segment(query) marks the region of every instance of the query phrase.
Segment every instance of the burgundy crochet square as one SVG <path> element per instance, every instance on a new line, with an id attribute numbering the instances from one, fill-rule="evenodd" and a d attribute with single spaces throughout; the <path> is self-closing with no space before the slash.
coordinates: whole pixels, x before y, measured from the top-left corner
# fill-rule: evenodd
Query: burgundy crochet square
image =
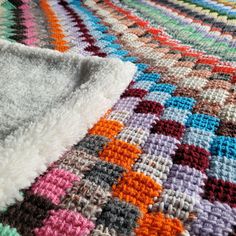
<path id="1" fill-rule="evenodd" d="M 147 91 L 142 89 L 127 89 L 121 96 L 121 98 L 128 97 L 136 97 L 143 98 L 147 93 Z"/>
<path id="2" fill-rule="evenodd" d="M 231 183 L 227 181 L 224 181 L 220 179 L 212 178 L 214 177 L 209 177 L 206 182 L 205 185 L 205 191 L 203 196 L 206 200 L 207 199 L 212 202 L 219 201 L 223 203 L 226 203 L 232 207 L 236 207 L 236 185 L 235 183 Z"/>
<path id="3" fill-rule="evenodd" d="M 168 136 L 171 136 L 177 139 L 180 139 L 183 135 L 185 129 L 183 125 L 180 123 L 175 121 L 169 120 L 160 120 L 155 123 L 151 130 L 152 133 L 156 133 L 161 134 Z"/>
<path id="4" fill-rule="evenodd" d="M 0 222 L 4 224 L 8 224 L 15 228 L 17 228 L 18 232 L 22 235 L 33 236 L 33 232 L 32 230 L 37 227 L 41 227 L 43 225 L 43 221 L 47 218 L 50 210 L 55 210 L 57 207 L 49 200 L 43 197 L 31 194 L 27 192 L 24 197 L 24 199 L 22 202 L 18 202 L 15 204 L 9 207 L 8 210 L 0 214 Z M 0 235 L 2 235 L 1 233 L 0 231 Z"/>
<path id="5" fill-rule="evenodd" d="M 143 113 L 147 114 L 148 113 L 155 114 L 159 116 L 162 114 L 163 110 L 164 107 L 161 104 L 154 101 L 141 101 L 137 106 L 135 110 L 134 111 L 134 112 L 139 113 Z"/>
<path id="6" fill-rule="evenodd" d="M 209 158 L 210 153 L 205 150 L 205 149 L 191 145 L 185 144 L 181 144 L 177 150 L 173 158 L 174 163 L 182 165 L 186 165 L 192 168 L 194 168 L 204 173 L 209 166 L 209 161 L 208 156 Z"/>

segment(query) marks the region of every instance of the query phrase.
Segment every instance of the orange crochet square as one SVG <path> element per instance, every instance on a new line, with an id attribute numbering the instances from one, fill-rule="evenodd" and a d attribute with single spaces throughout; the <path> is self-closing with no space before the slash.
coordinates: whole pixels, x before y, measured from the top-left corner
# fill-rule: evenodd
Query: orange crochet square
<path id="1" fill-rule="evenodd" d="M 63 45 L 62 46 L 58 45 L 54 48 L 57 50 L 61 52 L 64 52 L 68 50 L 69 48 L 69 46 Z"/>
<path id="2" fill-rule="evenodd" d="M 100 154 L 100 158 L 107 161 L 118 165 L 123 167 L 128 170 L 130 170 L 132 166 L 132 165 L 138 157 L 141 152 L 141 150 L 136 146 L 125 142 L 120 140 L 113 140 L 113 141 L 109 143 L 106 147 Z"/>
<path id="3" fill-rule="evenodd" d="M 55 33 L 51 34 L 52 37 L 56 40 L 57 40 L 62 43 L 63 42 L 64 43 L 68 43 L 64 40 L 63 40 L 65 36 L 64 34 L 57 32 L 59 33 Z"/>
<path id="4" fill-rule="evenodd" d="M 113 186 L 113 196 L 125 201 L 131 203 L 136 206 L 145 214 L 148 210 L 148 206 L 154 203 L 153 198 L 159 196 L 162 189 L 162 187 L 158 184 L 151 178 L 141 173 L 130 171 L 132 172 L 126 173 L 118 184 Z"/>
<path id="5" fill-rule="evenodd" d="M 148 213 L 143 216 L 138 222 L 139 226 L 140 227 L 136 228 L 135 232 L 137 236 L 173 236 L 180 235 L 180 233 L 184 231 L 184 230 L 183 226 L 179 220 L 175 218 L 173 219 L 165 217 L 164 213 L 159 212 L 157 213 Z"/>
<path id="6" fill-rule="evenodd" d="M 112 120 L 110 120 L 100 119 L 94 126 L 94 127 L 89 130 L 89 134 L 99 135 L 104 136 L 110 139 L 114 138 L 121 130 L 123 127 L 123 126 L 120 122 Z"/>

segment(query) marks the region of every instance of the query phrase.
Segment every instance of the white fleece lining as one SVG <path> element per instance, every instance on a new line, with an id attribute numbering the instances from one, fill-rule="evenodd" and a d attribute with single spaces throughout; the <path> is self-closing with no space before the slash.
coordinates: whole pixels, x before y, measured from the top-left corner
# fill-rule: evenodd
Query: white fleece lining
<path id="1" fill-rule="evenodd" d="M 0 144 L 0 211 L 17 200 L 23 200 L 19 190 L 30 186 L 36 177 L 45 171 L 50 163 L 55 161 L 67 150 L 81 139 L 92 126 L 116 101 L 132 79 L 136 70 L 135 66 L 131 63 L 127 62 L 125 63 L 117 59 L 103 59 L 95 57 L 78 58 L 78 56 L 67 54 L 63 54 L 50 50 L 44 49 L 32 48 L 18 44 L 12 44 L 0 39 L 0 48 L 13 48 L 19 50 L 24 54 L 29 52 L 58 60 L 62 59 L 77 60 L 81 65 L 79 73 L 81 77 L 86 76 L 89 78 L 87 82 L 83 84 L 71 95 L 67 101 L 60 106 L 57 106 L 46 113 L 39 121 L 31 123 L 27 128 L 21 127 L 12 134 L 8 135 L 6 139 Z M 93 69 L 98 67 L 98 71 Z"/>

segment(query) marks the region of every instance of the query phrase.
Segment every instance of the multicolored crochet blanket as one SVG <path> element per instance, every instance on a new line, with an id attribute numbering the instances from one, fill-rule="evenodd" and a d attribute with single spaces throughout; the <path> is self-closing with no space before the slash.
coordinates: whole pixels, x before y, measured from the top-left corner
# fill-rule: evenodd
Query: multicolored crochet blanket
<path id="1" fill-rule="evenodd" d="M 217 236 L 236 235 L 236 67 L 236 2 L 232 0 L 87 0 L 2 0 L 0 7 L 0 37 L 7 40 L 24 44 L 34 47 L 49 48 L 64 52 L 74 52 L 85 56 L 114 57 L 135 63 L 138 69 L 134 79 L 111 110 L 106 113 L 89 131 L 81 141 L 48 167 L 47 171 L 37 178 L 30 188 L 20 190 L 23 199 L 9 206 L 0 213 L 0 236 L 88 236 Z"/>

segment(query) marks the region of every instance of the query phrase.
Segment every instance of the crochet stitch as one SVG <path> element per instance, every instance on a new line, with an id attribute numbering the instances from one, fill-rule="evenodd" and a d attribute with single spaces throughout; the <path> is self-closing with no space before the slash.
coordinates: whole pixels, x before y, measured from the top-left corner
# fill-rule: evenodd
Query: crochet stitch
<path id="1" fill-rule="evenodd" d="M 236 234 L 236 65 L 236 3 L 232 0 L 139 0 L 41 0 L 37 1 L 25 0 L 6 0 L 0 4 L 0 37 L 11 41 L 44 48 L 50 48 L 63 52 L 72 52 L 86 56 L 95 56 L 120 59 L 125 62 L 133 62 L 138 69 L 133 80 L 123 92 L 116 104 L 89 130 L 84 138 L 67 152 L 57 161 L 52 163 L 44 173 L 35 180 L 31 187 L 20 190 L 24 200 L 15 202 L 0 213 L 0 235 L 9 236 L 17 235 L 55 236 L 60 235 L 95 236 L 232 236 Z"/>

